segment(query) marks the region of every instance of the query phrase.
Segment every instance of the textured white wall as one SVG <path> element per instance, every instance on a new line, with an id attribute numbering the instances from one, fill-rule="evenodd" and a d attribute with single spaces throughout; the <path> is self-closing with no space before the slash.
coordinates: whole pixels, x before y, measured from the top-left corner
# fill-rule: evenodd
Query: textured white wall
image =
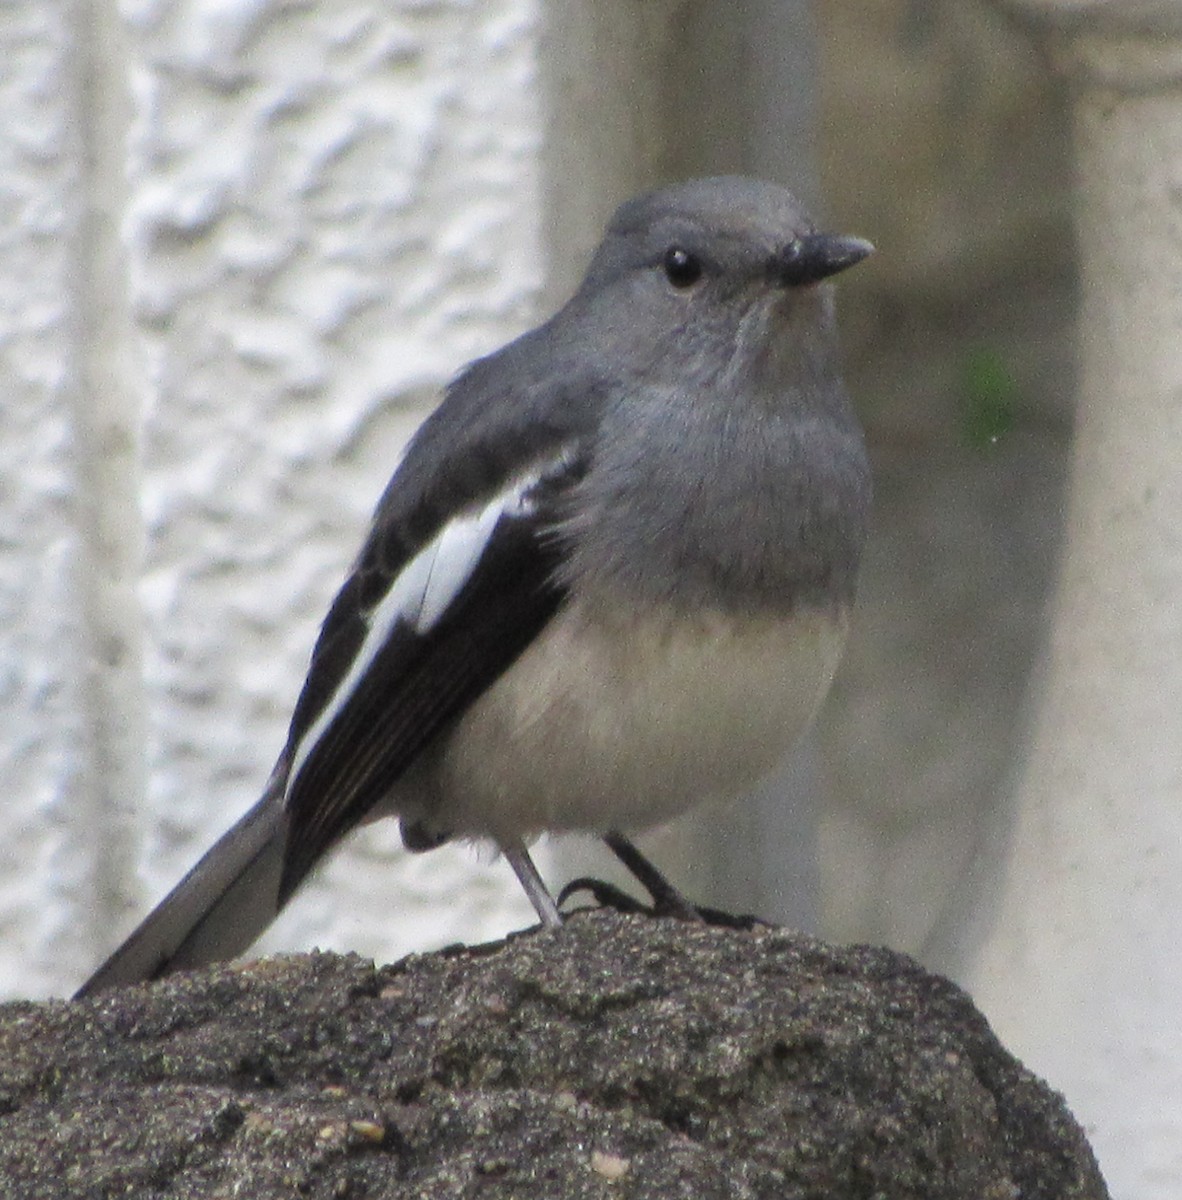
<path id="1" fill-rule="evenodd" d="M 354 552 L 402 443 L 446 378 L 468 359 L 501 343 L 533 318 L 543 265 L 539 219 L 541 120 L 536 75 L 538 16 L 530 0 L 293 5 L 282 0 L 163 0 L 114 6 L 39 2 L 8 9 L 0 26 L 0 205 L 0 352 L 7 396 L 0 410 L 0 673 L 6 801 L 0 809 L 6 853 L 0 864 L 0 989 L 21 996 L 69 989 L 219 830 L 253 799 L 281 743 L 318 623 Z M 336 945 L 387 957 L 409 948 L 492 935 L 529 918 L 506 868 L 447 850 L 391 868 L 397 831 L 375 829 L 338 858 L 270 934 L 268 946 Z"/>
<path id="2" fill-rule="evenodd" d="M 0 939 L 8 988 L 21 992 L 32 973 L 34 985 L 44 986 L 52 976 L 52 946 L 68 925 L 68 902 L 79 864 L 69 851 L 70 794 L 79 782 L 84 756 L 82 676 L 69 665 L 81 649 L 81 610 L 73 593 L 79 545 L 71 434 L 78 384 L 71 297 L 78 156 L 69 142 L 72 106 L 61 5 L 43 4 L 10 9 L 4 14 L 0 100 L 5 132 L 0 138 L 0 364 L 4 393 L 0 409 L 0 698 L 4 733 L 0 745 L 4 787 L 0 813 Z"/>

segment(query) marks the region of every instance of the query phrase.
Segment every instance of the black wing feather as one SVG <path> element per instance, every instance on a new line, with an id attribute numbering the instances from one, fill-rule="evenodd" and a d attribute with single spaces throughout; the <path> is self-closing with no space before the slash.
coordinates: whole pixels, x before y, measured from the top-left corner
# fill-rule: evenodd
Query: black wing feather
<path id="1" fill-rule="evenodd" d="M 562 603 L 565 592 L 556 579 L 561 552 L 549 520 L 537 513 L 501 517 L 473 573 L 439 621 L 425 635 L 399 621 L 345 703 L 318 740 L 296 777 L 286 801 L 292 818 L 280 896 L 285 901 L 324 852 L 386 795 L 425 746 L 451 724 L 525 649 Z M 341 639 L 355 651 L 360 642 L 356 636 Z M 340 629 L 350 628 L 343 612 L 338 614 Z M 350 601 L 343 593 L 334 607 Z"/>
<path id="2" fill-rule="evenodd" d="M 402 570 L 459 513 L 472 512 L 530 469 L 550 464 L 522 511 L 501 519 L 472 575 L 440 620 L 424 634 L 398 623 L 345 704 L 302 762 L 285 800 L 293 817 L 281 893 L 287 898 L 323 852 L 378 803 L 426 745 L 441 732 L 512 663 L 561 604 L 560 554 L 554 531 L 566 515 L 563 498 L 585 472 L 607 392 L 599 364 L 565 350 L 550 324 L 529 333 L 495 354 L 471 364 L 450 387 L 443 403 L 420 427 L 378 505 L 369 538 L 324 622 L 291 724 L 285 755 L 288 761 L 344 683 L 368 633 L 370 617 Z"/>

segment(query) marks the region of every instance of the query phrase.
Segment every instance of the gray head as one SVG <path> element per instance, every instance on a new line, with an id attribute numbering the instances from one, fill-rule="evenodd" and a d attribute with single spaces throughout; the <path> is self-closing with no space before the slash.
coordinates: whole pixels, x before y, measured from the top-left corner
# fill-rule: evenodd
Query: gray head
<path id="1" fill-rule="evenodd" d="M 589 318 L 602 327 L 617 362 L 638 359 L 648 379 L 668 353 L 672 369 L 683 379 L 689 357 L 725 366 L 737 353 L 743 361 L 771 350 L 773 363 L 792 374 L 809 367 L 814 343 L 820 342 L 821 370 L 831 366 L 832 301 L 826 279 L 871 254 L 873 247 L 861 238 L 819 233 L 789 191 L 770 183 L 739 177 L 719 177 L 691 181 L 645 194 L 622 205 L 614 215 L 572 304 L 583 323 Z M 791 360 L 776 363 L 775 345 L 786 337 L 792 344 Z"/>
<path id="2" fill-rule="evenodd" d="M 793 196 L 778 185 L 743 177 L 728 176 L 693 180 L 645 194 L 623 204 L 614 214 L 582 286 L 598 289 L 632 270 L 659 265 L 671 283 L 687 288 L 700 281 L 800 286 L 815 283 L 865 258 L 874 248 L 863 239 L 819 233 Z"/>

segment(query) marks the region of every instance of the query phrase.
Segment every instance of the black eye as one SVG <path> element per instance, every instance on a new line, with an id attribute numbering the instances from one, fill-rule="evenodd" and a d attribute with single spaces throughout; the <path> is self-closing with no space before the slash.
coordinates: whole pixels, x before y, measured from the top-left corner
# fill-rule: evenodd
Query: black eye
<path id="1" fill-rule="evenodd" d="M 703 273 L 702 263 L 697 257 L 680 247 L 674 246 L 668 249 L 663 256 L 662 265 L 669 282 L 676 288 L 687 288 L 697 282 Z"/>

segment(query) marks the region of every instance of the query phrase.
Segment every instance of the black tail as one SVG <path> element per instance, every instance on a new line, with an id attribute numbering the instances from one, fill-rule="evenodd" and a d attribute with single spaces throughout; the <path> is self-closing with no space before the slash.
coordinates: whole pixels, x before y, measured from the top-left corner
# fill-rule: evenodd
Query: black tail
<path id="1" fill-rule="evenodd" d="M 216 843 L 76 993 L 76 999 L 113 986 L 150 980 L 178 970 L 232 958 L 248 948 L 277 915 L 288 821 L 282 803 L 282 773 L 278 768 L 262 798 Z"/>

